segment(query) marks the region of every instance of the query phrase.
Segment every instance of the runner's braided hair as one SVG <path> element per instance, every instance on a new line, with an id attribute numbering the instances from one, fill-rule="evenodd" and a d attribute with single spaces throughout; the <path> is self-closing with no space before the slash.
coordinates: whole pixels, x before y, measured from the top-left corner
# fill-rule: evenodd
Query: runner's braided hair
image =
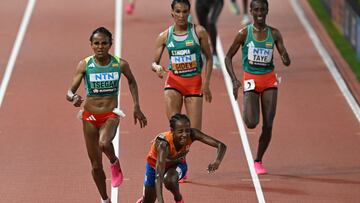
<path id="1" fill-rule="evenodd" d="M 170 119 L 170 127 L 173 131 L 175 129 L 176 123 L 177 121 L 182 120 L 188 122 L 190 125 L 190 121 L 188 117 L 184 114 L 176 113 L 178 114 L 173 115 Z"/>
<path id="2" fill-rule="evenodd" d="M 171 7 L 173 11 L 175 6 L 177 3 L 183 3 L 189 7 L 189 11 L 191 7 L 189 0 L 173 0 L 171 4 Z"/>
<path id="3" fill-rule="evenodd" d="M 113 38 L 112 39 L 112 34 L 109 30 L 104 27 L 100 27 L 96 29 L 95 29 L 91 35 L 90 38 L 90 42 L 93 42 L 93 38 L 95 34 L 100 33 L 101 33 L 107 36 L 108 38 L 109 36 L 110 44 L 112 44 Z"/>
<path id="4" fill-rule="evenodd" d="M 268 10 L 268 1 L 266 0 L 252 0 L 250 4 L 250 8 L 253 8 L 253 4 L 256 2 L 261 3 L 265 3 Z"/>

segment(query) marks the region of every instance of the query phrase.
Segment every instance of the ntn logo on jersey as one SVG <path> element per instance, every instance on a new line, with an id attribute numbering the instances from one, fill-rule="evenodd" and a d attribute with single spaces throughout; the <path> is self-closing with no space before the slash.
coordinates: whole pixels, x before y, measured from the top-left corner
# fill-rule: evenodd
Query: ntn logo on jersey
<path id="1" fill-rule="evenodd" d="M 90 74 L 90 82 L 101 81 L 109 81 L 118 80 L 119 78 L 119 73 L 117 72 L 110 72 L 106 73 L 96 73 Z"/>
<path id="2" fill-rule="evenodd" d="M 273 51 L 272 49 L 263 48 L 259 48 L 253 47 L 249 49 L 250 53 L 251 51 L 253 55 L 268 56 L 272 55 Z"/>
<path id="3" fill-rule="evenodd" d="M 171 56 L 171 63 L 178 63 L 191 62 L 196 61 L 196 55 L 194 54 L 190 54 L 192 55 L 175 56 Z"/>

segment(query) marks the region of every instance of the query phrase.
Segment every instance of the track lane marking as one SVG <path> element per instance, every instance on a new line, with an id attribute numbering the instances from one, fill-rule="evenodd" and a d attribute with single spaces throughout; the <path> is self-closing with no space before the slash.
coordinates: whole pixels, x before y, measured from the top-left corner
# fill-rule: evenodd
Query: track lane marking
<path id="1" fill-rule="evenodd" d="M 233 111 L 235 117 L 236 123 L 238 127 L 246 158 L 249 168 L 252 182 L 253 182 L 256 193 L 257 198 L 259 203 L 265 203 L 265 200 L 263 192 L 261 186 L 259 178 L 255 171 L 253 158 L 247 137 L 247 135 L 243 122 L 239 107 L 237 102 L 234 98 L 233 95 L 231 79 L 226 70 L 224 59 L 225 57 L 220 38 L 218 35 L 217 40 L 217 45 L 216 47 L 219 59 L 221 63 L 221 69 L 223 74 L 224 80 Z"/>
<path id="2" fill-rule="evenodd" d="M 323 45 L 320 39 L 316 33 L 314 29 L 305 15 L 303 9 L 299 4 L 298 0 L 291 0 L 291 4 L 294 11 L 307 32 L 316 49 L 323 60 L 326 66 L 341 92 L 354 114 L 359 123 L 360 121 L 360 109 L 359 105 L 354 98 L 344 80 L 336 67 L 336 66 L 330 55 Z"/>
<path id="3" fill-rule="evenodd" d="M 123 1 L 121 0 L 115 0 L 115 33 L 114 31 L 115 36 L 114 38 L 115 40 L 114 55 L 117 56 L 121 57 L 121 49 L 122 29 L 122 17 Z M 120 121 L 114 140 L 113 138 L 113 143 L 116 155 L 119 159 L 120 161 L 119 153 L 120 137 L 121 123 Z M 111 199 L 112 203 L 119 203 L 118 196 L 118 188 L 111 187 Z M 121 79 L 120 77 L 119 83 L 119 87 L 118 104 L 119 108 L 122 109 L 120 108 L 121 87 Z"/>
<path id="4" fill-rule="evenodd" d="M 22 21 L 20 25 L 19 29 L 13 48 L 7 64 L 6 68 L 0 88 L 0 106 L 1 108 L 4 99 L 6 90 L 9 83 L 14 66 L 19 52 L 26 32 L 32 13 L 35 6 L 36 0 L 29 0 L 26 8 L 24 14 Z"/>

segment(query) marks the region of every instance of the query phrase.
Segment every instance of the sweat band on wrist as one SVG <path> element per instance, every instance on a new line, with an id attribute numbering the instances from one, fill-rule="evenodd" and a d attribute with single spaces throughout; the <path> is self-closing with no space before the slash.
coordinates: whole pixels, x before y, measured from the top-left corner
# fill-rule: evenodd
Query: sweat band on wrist
<path id="1" fill-rule="evenodd" d="M 152 65 L 152 66 L 156 72 L 161 71 L 162 70 L 162 66 L 157 64 L 158 63 L 153 62 Z"/>
<path id="2" fill-rule="evenodd" d="M 71 98 L 72 101 L 75 95 L 71 90 L 68 90 L 67 92 L 67 96 Z"/>

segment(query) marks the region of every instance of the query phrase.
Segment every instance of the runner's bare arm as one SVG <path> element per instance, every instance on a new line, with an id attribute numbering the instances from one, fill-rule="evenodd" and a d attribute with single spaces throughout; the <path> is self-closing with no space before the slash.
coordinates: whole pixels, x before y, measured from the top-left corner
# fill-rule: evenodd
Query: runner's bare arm
<path id="1" fill-rule="evenodd" d="M 81 60 L 77 66 L 76 68 L 75 75 L 74 75 L 72 83 L 66 95 L 66 99 L 71 102 L 72 102 L 74 106 L 79 107 L 83 101 L 82 97 L 81 96 L 76 94 L 76 92 L 78 89 L 81 83 L 81 81 L 84 76 L 85 72 L 85 68 L 86 64 L 85 60 Z"/>
<path id="2" fill-rule="evenodd" d="M 162 189 L 164 178 L 166 162 L 166 159 L 169 153 L 169 147 L 167 142 L 166 141 L 157 139 L 156 141 L 157 155 L 156 169 L 155 180 L 155 186 L 157 199 L 159 203 L 164 203 L 163 195 L 162 193 Z"/>
<path id="3" fill-rule="evenodd" d="M 141 128 L 142 128 L 146 126 L 147 124 L 147 120 L 140 108 L 138 92 L 138 88 L 136 80 L 134 76 L 131 71 L 130 67 L 127 61 L 121 59 L 120 64 L 121 70 L 123 75 L 127 78 L 130 92 L 133 100 L 134 106 L 134 110 L 133 114 L 134 118 L 134 123 L 136 124 L 138 120 Z"/>
<path id="4" fill-rule="evenodd" d="M 205 75 L 204 82 L 202 86 L 203 95 L 205 96 L 205 100 L 210 103 L 212 99 L 212 95 L 210 89 L 210 80 L 212 71 L 213 63 L 210 46 L 209 41 L 209 37 L 204 27 L 198 25 L 194 28 L 197 30 L 195 30 L 198 35 L 200 44 L 201 46 L 202 53 L 203 53 L 206 59 L 205 70 Z"/>
<path id="5" fill-rule="evenodd" d="M 217 154 L 216 158 L 213 162 L 208 165 L 208 169 L 207 169 L 209 173 L 214 171 L 217 170 L 225 154 L 227 148 L 225 144 L 218 140 L 210 136 L 205 134 L 199 130 L 197 129 L 192 128 L 193 134 L 192 140 L 197 140 L 203 143 L 213 147 L 217 148 Z"/>
<path id="6" fill-rule="evenodd" d="M 156 45 L 155 52 L 154 61 L 151 68 L 158 76 L 158 77 L 163 78 L 163 74 L 167 71 L 160 65 L 161 58 L 165 47 L 168 34 L 168 30 L 167 30 L 159 34 L 156 40 Z"/>
<path id="7" fill-rule="evenodd" d="M 284 45 L 282 36 L 281 35 L 279 30 L 273 28 L 272 30 L 272 34 L 278 51 L 279 51 L 280 56 L 282 61 L 285 66 L 289 66 L 291 63 L 290 58 Z"/>
<path id="8" fill-rule="evenodd" d="M 226 55 L 225 60 L 226 69 L 231 78 L 233 87 L 233 93 L 235 100 L 238 98 L 238 89 L 241 88 L 241 83 L 237 78 L 234 71 L 232 63 L 232 59 L 235 55 L 239 49 L 244 43 L 246 39 L 247 35 L 247 30 L 245 26 L 244 28 L 239 31 L 235 38 Z"/>

